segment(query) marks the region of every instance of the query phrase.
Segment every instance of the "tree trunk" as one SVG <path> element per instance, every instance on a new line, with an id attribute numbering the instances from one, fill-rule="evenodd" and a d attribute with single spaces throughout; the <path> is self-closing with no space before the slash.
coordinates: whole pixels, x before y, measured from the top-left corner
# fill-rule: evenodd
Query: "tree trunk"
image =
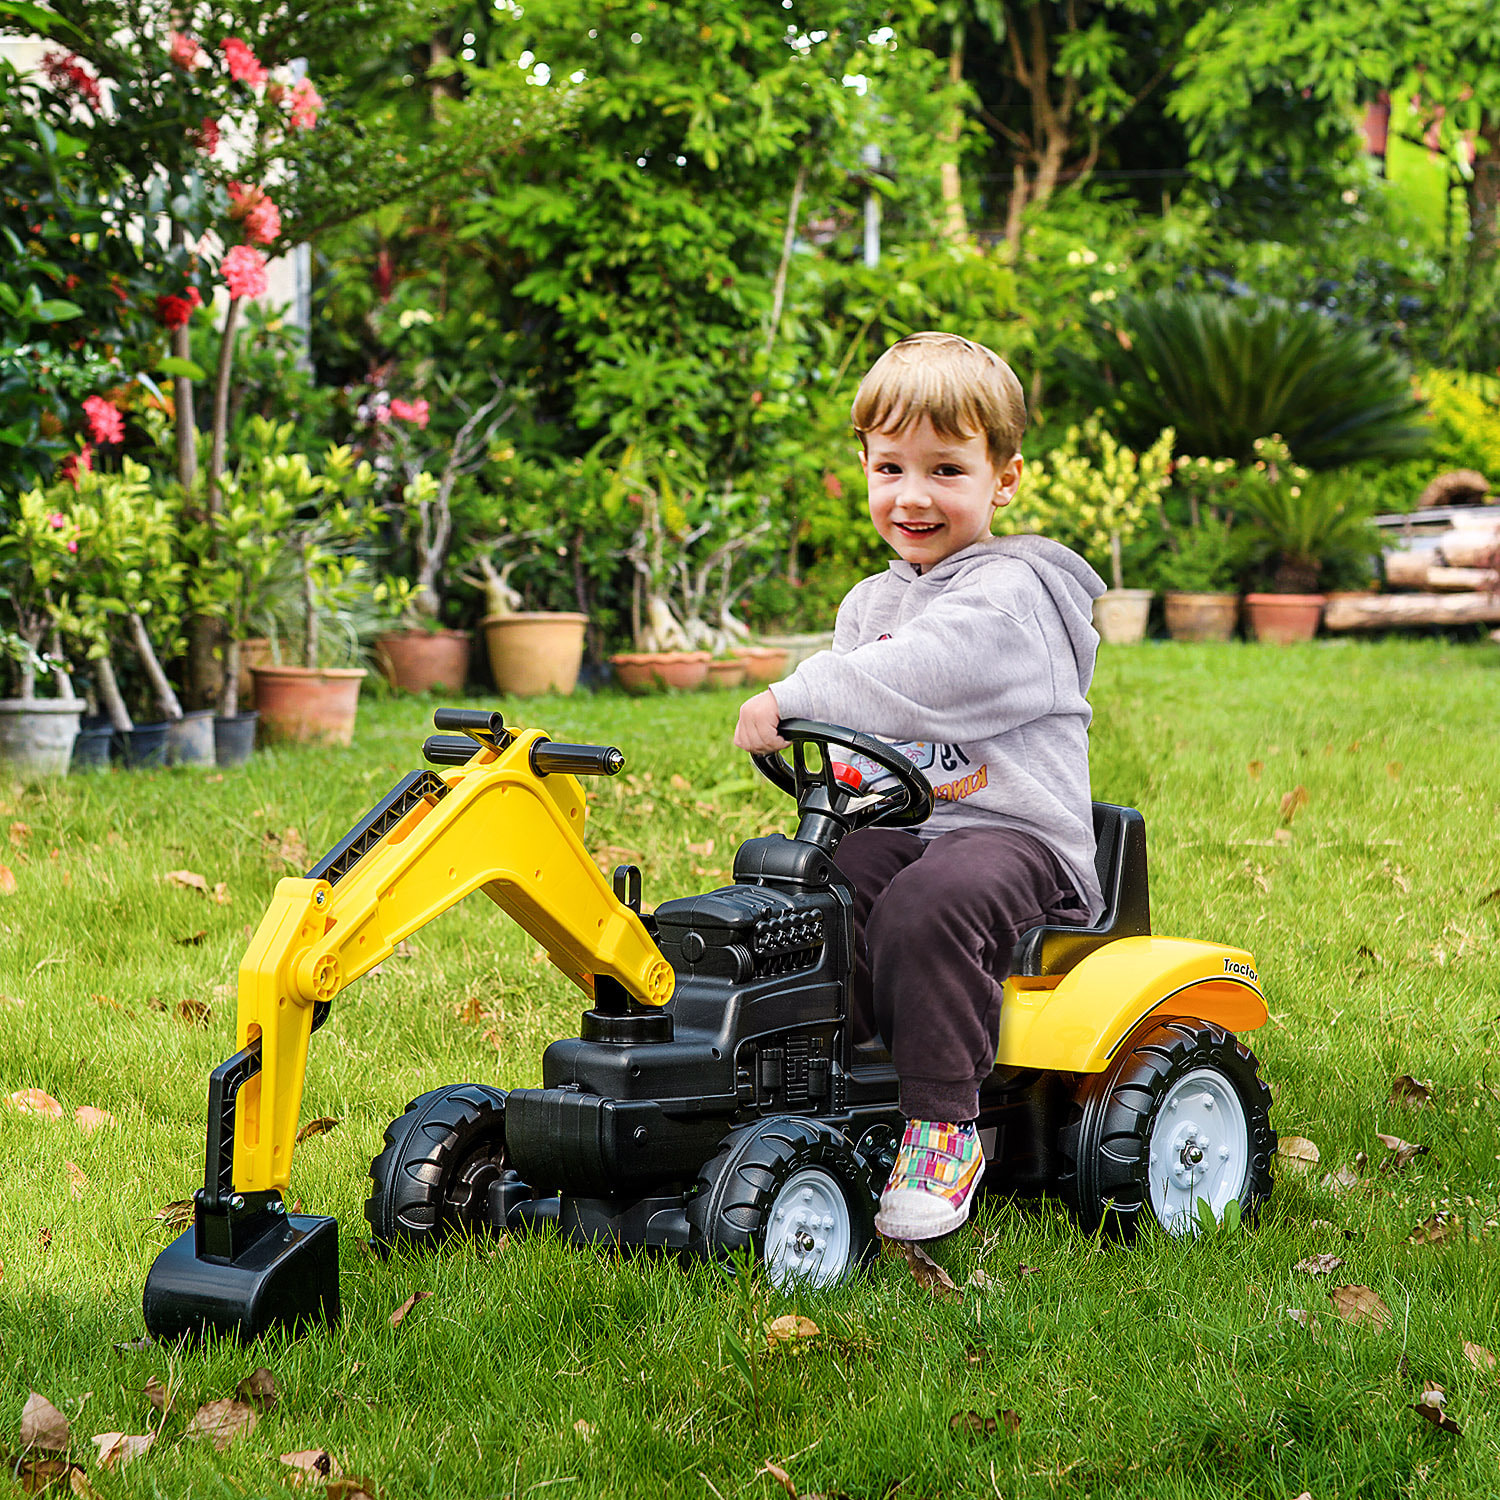
<path id="1" fill-rule="evenodd" d="M 225 640 L 224 649 L 223 680 L 218 710 L 221 717 L 233 717 L 239 712 L 239 686 L 238 682 L 241 659 L 241 641 L 231 637 Z"/>
<path id="2" fill-rule="evenodd" d="M 127 732 L 135 726 L 127 710 L 108 656 L 102 656 L 94 662 L 95 677 L 102 706 L 114 729 L 121 732 Z"/>
<path id="3" fill-rule="evenodd" d="M 1500 239 L 1500 116 L 1486 116 L 1481 122 L 1478 133 L 1482 149 L 1475 160 L 1472 180 L 1468 187 L 1467 195 L 1471 230 L 1471 255 L 1475 260 L 1493 257 Z"/>
<path id="4" fill-rule="evenodd" d="M 243 298 L 231 298 L 226 315 L 218 358 L 212 420 L 212 442 L 206 486 L 206 505 L 210 516 L 216 515 L 220 508 L 219 482 L 224 466 L 227 438 L 229 388 L 240 307 Z"/>
<path id="5" fill-rule="evenodd" d="M 1411 625 L 1452 625 L 1500 622 L 1500 592 L 1485 591 L 1453 594 L 1406 593 L 1330 599 L 1324 611 L 1323 624 L 1328 630 L 1379 629 Z"/>
<path id="6" fill-rule="evenodd" d="M 967 223 L 963 204 L 960 159 L 964 113 L 961 103 L 955 98 L 950 107 L 950 117 L 942 132 L 942 139 L 948 150 L 941 164 L 941 189 L 945 212 L 944 235 L 951 243 L 962 244 L 967 240 Z M 965 24 L 961 19 L 952 25 L 948 67 L 948 82 L 950 89 L 956 91 L 963 81 L 965 54 Z"/>
<path id="7" fill-rule="evenodd" d="M 774 282 L 772 307 L 764 351 L 765 356 L 769 359 L 778 336 L 784 301 L 790 260 L 794 244 L 800 207 L 809 171 L 805 155 L 799 164 L 788 209 L 788 216 L 781 254 Z"/>
<path id="8" fill-rule="evenodd" d="M 182 707 L 162 668 L 141 617 L 135 610 L 126 613 L 133 644 L 164 718 L 173 721 L 183 718 Z"/>
<path id="9" fill-rule="evenodd" d="M 315 669 L 318 665 L 320 645 L 320 629 L 318 617 L 316 593 L 313 578 L 308 546 L 304 541 L 300 552 L 303 599 L 305 618 L 304 659 L 303 664 L 307 669 Z"/>

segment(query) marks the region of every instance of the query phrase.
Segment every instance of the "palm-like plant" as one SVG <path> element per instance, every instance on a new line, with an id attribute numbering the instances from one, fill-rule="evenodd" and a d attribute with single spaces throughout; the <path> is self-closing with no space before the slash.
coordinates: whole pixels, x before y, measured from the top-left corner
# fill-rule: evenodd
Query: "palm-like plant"
<path id="1" fill-rule="evenodd" d="M 1341 325 L 1323 312 L 1270 300 L 1226 299 L 1207 293 L 1168 292 L 1115 302 L 1096 329 L 1099 366 L 1091 377 L 1096 386 L 1102 379 L 1117 410 L 1115 426 L 1127 443 L 1148 444 L 1163 427 L 1174 427 L 1182 451 L 1244 462 L 1252 460 L 1255 439 L 1280 433 L 1299 462 L 1313 469 L 1332 468 L 1366 458 L 1403 459 L 1420 453 L 1428 441 L 1409 367 L 1399 355 L 1378 345 L 1360 329 Z"/>

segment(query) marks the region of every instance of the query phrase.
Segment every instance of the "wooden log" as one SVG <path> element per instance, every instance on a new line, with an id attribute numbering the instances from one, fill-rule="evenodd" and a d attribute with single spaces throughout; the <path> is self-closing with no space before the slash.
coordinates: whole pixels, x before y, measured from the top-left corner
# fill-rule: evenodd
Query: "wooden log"
<path id="1" fill-rule="evenodd" d="M 1385 584 L 1394 589 L 1426 589 L 1427 577 L 1436 560 L 1436 548 L 1418 550 L 1406 550 L 1389 553 L 1384 558 Z"/>
<path id="2" fill-rule="evenodd" d="M 1391 628 L 1415 625 L 1454 625 L 1480 623 L 1500 623 L 1500 592 L 1475 592 L 1456 594 L 1411 593 L 1341 597 L 1330 599 L 1323 616 L 1323 625 L 1330 631 Z"/>
<path id="3" fill-rule="evenodd" d="M 1493 570 L 1481 567 L 1448 567 L 1433 565 L 1426 570 L 1426 590 L 1434 592 L 1452 593 L 1472 591 L 1486 591 L 1497 584 L 1497 576 Z"/>
<path id="4" fill-rule="evenodd" d="M 1495 557 L 1500 553 L 1500 527 L 1492 531 L 1474 529 L 1456 530 L 1439 537 L 1438 547 L 1443 565 L 1453 567 L 1474 567 L 1493 566 Z"/>

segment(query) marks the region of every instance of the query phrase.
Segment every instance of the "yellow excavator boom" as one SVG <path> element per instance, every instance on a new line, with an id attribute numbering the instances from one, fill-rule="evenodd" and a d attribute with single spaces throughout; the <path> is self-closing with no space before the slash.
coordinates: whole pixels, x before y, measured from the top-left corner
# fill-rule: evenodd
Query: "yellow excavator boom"
<path id="1" fill-rule="evenodd" d="M 547 736 L 521 730 L 504 749 L 475 746 L 475 756 L 459 768 L 424 772 L 409 806 L 394 805 L 385 828 L 371 828 L 369 846 L 352 849 L 348 866 L 326 878 L 282 879 L 238 971 L 238 1044 L 242 1049 L 260 1041 L 260 1069 L 240 1089 L 233 1159 L 234 1188 L 242 1194 L 287 1187 L 315 1009 L 387 958 L 402 940 L 479 888 L 543 946 L 552 962 L 591 999 L 599 975 L 615 981 L 640 1003 L 660 1007 L 673 994 L 674 974 L 633 908 L 618 899 L 582 844 L 587 804 L 575 776 L 535 771 L 532 752 Z"/>

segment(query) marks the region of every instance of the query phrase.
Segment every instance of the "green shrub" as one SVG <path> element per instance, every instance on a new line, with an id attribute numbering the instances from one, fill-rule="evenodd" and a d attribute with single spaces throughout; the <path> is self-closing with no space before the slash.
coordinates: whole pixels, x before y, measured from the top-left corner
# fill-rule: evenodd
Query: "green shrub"
<path id="1" fill-rule="evenodd" d="M 1299 462 L 1319 470 L 1373 458 L 1395 460 L 1418 455 L 1429 441 L 1407 363 L 1356 328 L 1342 326 L 1323 313 L 1276 302 L 1227 301 L 1210 294 L 1169 292 L 1119 300 L 1116 311 L 1096 328 L 1098 362 L 1115 389 L 1116 423 L 1123 439 L 1138 446 L 1149 443 L 1164 426 L 1172 426 L 1186 451 L 1243 462 L 1252 458 L 1256 439 L 1279 432 Z"/>

